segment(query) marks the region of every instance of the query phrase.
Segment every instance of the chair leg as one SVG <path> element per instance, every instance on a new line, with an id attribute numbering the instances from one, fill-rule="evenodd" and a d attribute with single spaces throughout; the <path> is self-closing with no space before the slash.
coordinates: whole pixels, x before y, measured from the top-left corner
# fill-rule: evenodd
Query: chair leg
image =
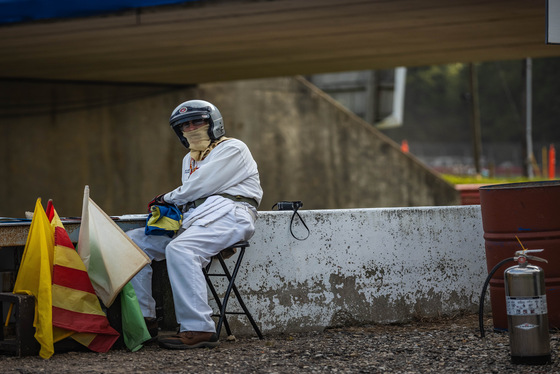
<path id="1" fill-rule="evenodd" d="M 244 314 L 249 320 L 254 330 L 260 339 L 264 338 L 261 332 L 244 302 L 236 285 L 235 282 L 247 245 L 242 245 L 239 242 L 239 245 L 235 247 L 240 249 L 232 274 L 226 265 L 223 257 L 221 253 L 215 256 L 219 261 L 223 271 L 223 274 L 210 274 L 209 272 L 212 262 L 203 269 L 203 272 L 207 283 L 219 309 L 219 314 L 213 315 L 219 317 L 216 328 L 216 334 L 219 336 L 221 332 L 222 325 L 225 326 L 228 335 L 232 335 L 232 333 L 227 318 L 227 314 Z M 223 299 L 220 298 L 210 278 L 212 276 L 219 276 L 226 277 L 228 281 L 228 285 L 225 293 Z M 243 312 L 227 312 L 227 306 L 232 290 L 235 294 Z"/>
<path id="2" fill-rule="evenodd" d="M 208 272 L 212 264 L 212 259 L 207 267 L 203 268 L 203 272 L 206 279 L 207 284 L 220 311 L 220 316 L 219 314 L 220 319 L 218 323 L 216 331 L 218 338 L 221 330 L 222 321 L 226 329 L 227 335 L 232 335 L 227 319 L 224 314 L 224 319 L 221 318 L 224 313 L 221 313 L 222 309 L 222 303 L 218 294 L 213 284 L 210 279 L 210 276 Z"/>
<path id="3" fill-rule="evenodd" d="M 219 253 L 217 257 L 228 280 L 228 286 L 225 293 L 222 304 L 220 308 L 220 315 L 216 329 L 218 336 L 221 330 L 222 323 L 227 323 L 227 319 L 226 315 L 227 305 L 232 288 L 235 277 L 237 275 L 238 265 L 243 256 L 245 247 L 240 250 L 239 256 L 236 262 L 233 277 L 229 272 L 221 255 Z"/>
<path id="4" fill-rule="evenodd" d="M 233 290 L 242 309 L 249 320 L 259 339 L 263 339 L 263 335 L 253 319 L 251 314 L 245 304 L 235 284 L 235 280 L 243 258 L 245 250 L 245 247 L 240 247 L 240 251 L 232 275 L 229 271 L 222 256 L 218 254 L 218 259 L 229 282 L 228 287 L 225 294 L 220 313 L 220 320 L 218 321 L 217 332 L 218 334 L 220 330 L 222 321 L 227 324 L 227 320 L 225 318 L 227 313 L 227 304 L 232 290 Z"/>
<path id="5" fill-rule="evenodd" d="M 235 284 L 233 284 L 233 290 L 236 295 L 237 298 L 239 303 L 248 319 L 257 335 L 261 340 L 264 339 L 264 338 L 261 332 L 244 302 L 241 297 L 237 288 Z"/>

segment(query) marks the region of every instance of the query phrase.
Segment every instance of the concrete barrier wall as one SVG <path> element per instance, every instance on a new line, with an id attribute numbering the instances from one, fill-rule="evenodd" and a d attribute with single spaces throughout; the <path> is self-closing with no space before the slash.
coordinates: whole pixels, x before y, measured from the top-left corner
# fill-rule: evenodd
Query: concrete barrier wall
<path id="1" fill-rule="evenodd" d="M 331 326 L 405 322 L 417 318 L 427 318 L 476 311 L 478 307 L 478 298 L 487 274 L 480 206 L 466 206 L 356 209 L 346 210 L 301 210 L 300 215 L 311 231 L 307 240 L 296 240 L 290 232 L 291 211 L 266 211 L 260 213 L 255 234 L 251 240 L 236 282 L 250 310 L 264 333 L 296 332 L 318 330 Z M 166 277 L 165 262 L 154 263 L 154 291 L 164 319 L 163 327 L 173 330 L 176 326 L 170 287 Z M 11 230 L 8 226 L 1 229 L 0 247 L 24 246 L 28 229 L 27 223 Z M 245 317 L 229 316 L 235 334 L 253 334 L 252 328 Z M 144 225 L 145 218 L 116 221 L 124 231 Z M 305 238 L 307 231 L 296 215 L 292 232 L 299 238 Z M 65 225 L 75 243 L 79 234 L 79 222 Z M 11 252 L 4 248 L 1 252 L 5 263 Z M 225 261 L 232 266 L 235 256 Z M 235 309 L 236 303 L 233 298 L 229 305 Z"/>
<path id="2" fill-rule="evenodd" d="M 379 323 L 397 323 L 423 318 L 477 311 L 479 296 L 487 273 L 480 206 L 453 207 L 385 208 L 365 209 L 300 211 L 301 215 L 311 232 L 306 240 L 296 240 L 289 232 L 291 212 L 261 212 L 258 222 L 257 231 L 246 253 L 237 283 L 247 304 L 264 332 L 276 333 L 320 330 L 330 326 Z M 252 333 L 251 327 L 243 316 L 234 321 L 235 333 Z M 306 231 L 296 218 L 294 222 L 294 235 L 304 238 Z"/>

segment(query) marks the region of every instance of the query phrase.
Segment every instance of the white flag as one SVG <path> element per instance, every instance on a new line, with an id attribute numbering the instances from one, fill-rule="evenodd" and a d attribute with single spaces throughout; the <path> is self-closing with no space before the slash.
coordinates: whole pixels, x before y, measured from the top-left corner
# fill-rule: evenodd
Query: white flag
<path id="1" fill-rule="evenodd" d="M 122 230 L 89 196 L 89 187 L 86 186 L 84 192 L 83 208 L 78 243 L 78 252 L 87 269 L 91 281 L 97 295 L 106 307 L 110 306 L 124 286 L 150 261 L 148 257 Z"/>

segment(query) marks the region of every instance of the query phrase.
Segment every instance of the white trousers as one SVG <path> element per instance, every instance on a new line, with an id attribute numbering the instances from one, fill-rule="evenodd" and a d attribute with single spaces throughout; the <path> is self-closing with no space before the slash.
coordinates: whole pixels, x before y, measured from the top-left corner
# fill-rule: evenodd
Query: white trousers
<path id="1" fill-rule="evenodd" d="M 203 225 L 197 225 L 197 221 L 190 222 L 185 229 L 180 231 L 174 238 L 163 236 L 145 235 L 144 228 L 140 228 L 128 231 L 127 235 L 153 260 L 158 261 L 166 259 L 167 269 L 172 290 L 177 321 L 180 326 L 180 331 L 192 331 L 215 332 L 215 324 L 211 317 L 213 309 L 208 305 L 207 286 L 201 267 L 207 266 L 211 257 L 217 254 L 223 249 L 240 241 L 250 239 L 254 233 L 254 219 L 248 208 L 241 204 L 231 204 L 232 209 L 217 220 Z M 152 268 L 149 263 L 131 280 L 141 307 L 144 317 L 156 317 L 155 306 L 155 301 L 152 295 Z"/>

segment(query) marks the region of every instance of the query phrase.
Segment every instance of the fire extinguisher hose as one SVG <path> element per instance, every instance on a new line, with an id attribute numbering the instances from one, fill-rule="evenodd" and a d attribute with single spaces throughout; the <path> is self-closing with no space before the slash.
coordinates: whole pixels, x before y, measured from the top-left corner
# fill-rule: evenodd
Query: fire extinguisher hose
<path id="1" fill-rule="evenodd" d="M 481 338 L 484 338 L 485 334 L 484 332 L 483 319 L 484 303 L 486 291 L 489 283 L 492 277 L 497 270 L 507 262 L 514 261 L 514 257 L 510 257 L 505 259 L 501 261 L 496 265 L 494 267 L 490 272 L 487 277 L 484 284 L 480 298 L 479 305 L 479 326 L 480 330 Z"/>

